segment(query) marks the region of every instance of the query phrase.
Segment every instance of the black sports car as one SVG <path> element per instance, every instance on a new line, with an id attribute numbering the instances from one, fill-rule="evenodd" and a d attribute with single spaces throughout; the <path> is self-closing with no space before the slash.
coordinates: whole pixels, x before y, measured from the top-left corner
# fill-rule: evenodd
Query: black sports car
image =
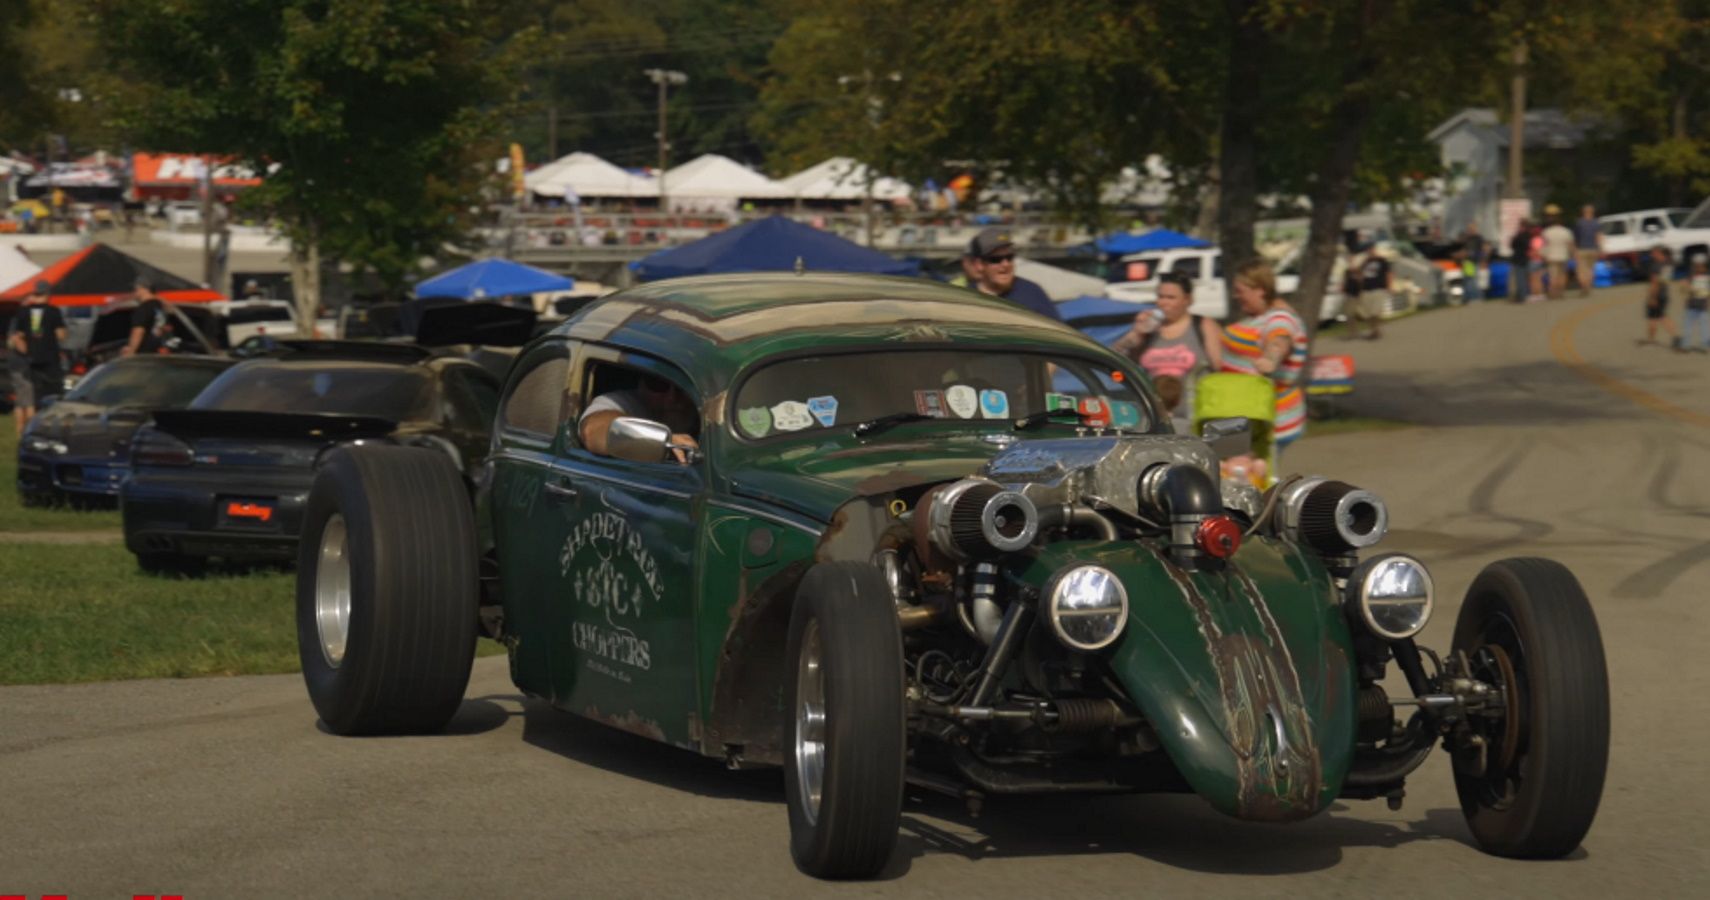
<path id="1" fill-rule="evenodd" d="M 19 440 L 17 486 L 22 501 L 27 505 L 66 501 L 111 503 L 129 472 L 129 450 L 134 433 L 157 411 L 183 408 L 233 363 L 226 359 L 202 356 L 141 356 L 118 359 L 95 368 L 62 398 L 37 414 Z"/>
<path id="2" fill-rule="evenodd" d="M 188 409 L 157 414 L 152 425 L 139 432 L 132 448 L 132 475 L 120 493 L 126 543 L 145 571 L 193 571 L 215 556 L 233 560 L 293 560 L 301 519 L 317 465 L 331 448 L 348 443 L 390 443 L 438 448 L 454 461 L 471 485 L 486 455 L 500 387 L 498 380 L 476 364 L 414 346 L 310 341 L 280 355 L 241 361 L 207 387 Z"/>

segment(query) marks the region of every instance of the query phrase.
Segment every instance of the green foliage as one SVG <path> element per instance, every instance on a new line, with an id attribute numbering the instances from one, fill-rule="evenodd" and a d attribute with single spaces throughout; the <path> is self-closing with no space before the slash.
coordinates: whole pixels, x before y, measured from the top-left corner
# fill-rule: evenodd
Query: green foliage
<path id="1" fill-rule="evenodd" d="M 543 35 L 524 73 L 525 102 L 510 124 L 532 160 L 577 150 L 592 152 L 623 165 L 654 165 L 657 160 L 657 93 L 643 70 L 657 67 L 682 71 L 689 76 L 688 84 L 671 88 L 668 125 L 673 164 L 710 151 L 753 161 L 760 152 L 747 127 L 766 53 L 784 25 L 771 5 L 735 0 L 527 0 L 508 5 L 514 21 L 528 22 Z M 548 147 L 554 120 L 557 147 Z"/>
<path id="2" fill-rule="evenodd" d="M 28 144 L 41 136 L 51 102 L 39 74 L 34 55 L 29 52 L 28 32 L 37 15 L 36 3 L 31 0 L 0 0 L 0 140 L 12 145 Z"/>
<path id="3" fill-rule="evenodd" d="M 133 83 L 144 87 L 120 123 L 146 147 L 231 155 L 262 168 L 277 166 L 254 199 L 277 214 L 292 238 L 395 286 L 403 282 L 421 256 L 434 254 L 467 231 L 471 204 L 500 149 L 497 123 L 511 92 L 515 57 L 532 33 L 510 28 L 499 0 L 95 0 L 96 19 L 105 56 Z"/>
<path id="4" fill-rule="evenodd" d="M 1015 0 L 942 4 L 927 16 L 900 0 L 844 0 L 806 4 L 773 48 L 755 125 L 770 147 L 774 169 L 785 170 L 839 153 L 867 158 L 882 170 L 917 179 L 945 177 L 967 168 L 989 183 L 1008 178 L 1045 189 L 1066 209 L 1084 220 L 1097 220 L 1100 188 L 1150 152 L 1165 152 L 1186 173 L 1208 159 L 1215 118 L 1204 73 L 1215 70 L 1190 35 L 1217 17 L 1199 5 L 1101 0 L 1046 4 Z"/>

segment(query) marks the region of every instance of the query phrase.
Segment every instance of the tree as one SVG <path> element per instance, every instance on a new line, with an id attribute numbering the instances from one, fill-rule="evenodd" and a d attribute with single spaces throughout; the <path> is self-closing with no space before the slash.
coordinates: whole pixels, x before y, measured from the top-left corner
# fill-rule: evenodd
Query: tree
<path id="1" fill-rule="evenodd" d="M 1101 192 L 1124 168 L 1163 148 L 1182 173 L 1209 159 L 1213 123 L 1199 73 L 1208 67 L 1191 36 L 1205 17 L 1196 4 L 1099 0 L 1045 4 L 1016 0 L 941 5 L 928 17 L 901 0 L 823 0 L 805 5 L 773 48 L 754 126 L 768 140 L 774 169 L 790 168 L 851 152 L 883 171 L 919 180 L 946 177 L 957 169 L 971 169 L 991 181 L 1004 178 L 1044 190 L 1063 211 L 1090 225 L 1102 224 Z"/>
<path id="2" fill-rule="evenodd" d="M 37 17 L 36 4 L 31 0 L 0 0 L 0 140 L 12 146 L 27 145 L 41 137 L 50 112 L 49 94 L 40 81 L 36 57 L 29 49 L 28 31 Z"/>
<path id="3" fill-rule="evenodd" d="M 275 216 L 293 242 L 300 306 L 312 318 L 320 253 L 378 278 L 390 290 L 401 286 L 423 256 L 433 256 L 466 233 L 483 180 L 498 154 L 495 124 L 511 94 L 511 73 L 532 32 L 505 33 L 501 0 L 95 0 L 95 11 L 103 50 L 122 75 L 145 88 L 120 123 L 145 146 L 233 157 L 270 172 L 252 198 Z"/>

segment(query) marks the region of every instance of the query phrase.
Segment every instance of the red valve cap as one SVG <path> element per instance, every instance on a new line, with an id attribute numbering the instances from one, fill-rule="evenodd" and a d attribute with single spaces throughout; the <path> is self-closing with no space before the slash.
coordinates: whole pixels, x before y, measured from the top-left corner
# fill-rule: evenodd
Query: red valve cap
<path id="1" fill-rule="evenodd" d="M 1229 558 L 1239 549 L 1242 538 L 1242 531 L 1238 523 L 1226 515 L 1210 516 L 1198 525 L 1195 532 L 1195 543 L 1201 551 L 1210 556 L 1221 559 Z"/>

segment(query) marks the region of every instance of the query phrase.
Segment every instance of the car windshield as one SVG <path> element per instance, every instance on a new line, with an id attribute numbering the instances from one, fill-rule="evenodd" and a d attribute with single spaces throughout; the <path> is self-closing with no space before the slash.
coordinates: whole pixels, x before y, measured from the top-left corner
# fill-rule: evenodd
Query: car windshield
<path id="1" fill-rule="evenodd" d="M 112 407 L 135 407 L 149 409 L 171 409 L 185 407 L 224 370 L 212 366 L 158 365 L 127 362 L 100 366 L 83 379 L 66 396 L 67 400 Z"/>
<path id="2" fill-rule="evenodd" d="M 1675 227 L 1683 227 L 1687 219 L 1690 215 L 1692 211 L 1688 209 L 1675 209 L 1667 212 L 1666 215 L 1670 223 Z"/>
<path id="3" fill-rule="evenodd" d="M 340 367 L 329 363 L 310 367 L 250 364 L 237 367 L 209 386 L 192 404 L 192 408 L 210 410 L 246 410 L 378 416 L 395 420 L 423 416 L 429 378 L 421 371 L 400 367 L 372 365 Z"/>
<path id="4" fill-rule="evenodd" d="M 743 382 L 735 404 L 737 431 L 746 438 L 758 439 L 790 432 L 812 432 L 841 428 L 888 417 L 913 418 L 912 414 L 949 421 L 986 420 L 986 426 L 1012 427 L 1013 421 L 1054 409 L 1077 406 L 1084 399 L 1098 399 L 1108 406 L 1112 427 L 1143 431 L 1151 428 L 1151 407 L 1134 382 L 1112 367 L 1074 358 L 1022 353 L 930 349 L 866 352 L 794 358 L 763 366 Z"/>

